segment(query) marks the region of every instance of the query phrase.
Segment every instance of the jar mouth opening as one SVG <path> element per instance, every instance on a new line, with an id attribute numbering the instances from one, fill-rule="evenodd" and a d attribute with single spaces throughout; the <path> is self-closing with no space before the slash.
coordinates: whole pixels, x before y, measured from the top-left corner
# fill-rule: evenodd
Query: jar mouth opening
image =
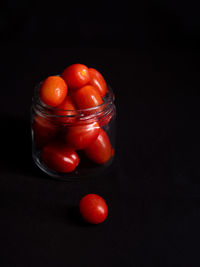
<path id="1" fill-rule="evenodd" d="M 78 117 L 84 119 L 89 119 L 93 116 L 102 116 L 107 115 L 112 108 L 113 102 L 114 104 L 115 97 L 111 88 L 109 84 L 107 82 L 107 90 L 106 94 L 103 99 L 103 103 L 97 106 L 89 108 L 72 110 L 60 109 L 56 107 L 52 107 L 47 105 L 41 101 L 40 96 L 40 88 L 43 82 L 42 80 L 35 88 L 34 91 L 34 95 L 32 99 L 33 105 L 33 107 L 37 113 L 39 113 L 38 112 L 46 117 L 58 117 L 69 118 Z M 63 112 L 66 114 L 64 115 L 59 115 L 55 113 L 57 112 Z"/>

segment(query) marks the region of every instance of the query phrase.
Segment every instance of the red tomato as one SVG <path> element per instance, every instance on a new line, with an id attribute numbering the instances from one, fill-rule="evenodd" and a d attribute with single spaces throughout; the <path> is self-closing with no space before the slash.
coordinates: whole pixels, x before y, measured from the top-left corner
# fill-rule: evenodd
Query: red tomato
<path id="1" fill-rule="evenodd" d="M 103 198 L 96 194 L 88 194 L 81 199 L 79 205 L 79 209 L 82 216 L 86 221 L 92 224 L 98 224 L 103 222 L 107 218 L 108 212 L 108 208 L 106 203 L 104 199 Z"/>
<path id="2" fill-rule="evenodd" d="M 52 142 L 54 143 L 50 143 L 43 148 L 42 153 L 42 160 L 45 165 L 49 168 L 55 171 L 59 172 L 66 173 L 74 171 L 77 166 L 79 163 L 79 158 L 77 154 L 72 148 L 63 146 L 63 144 L 58 142 Z"/>
<path id="3" fill-rule="evenodd" d="M 56 115 L 63 116 L 68 116 L 66 117 L 58 117 L 57 120 L 63 123 L 72 123 L 74 122 L 76 118 L 74 117 L 69 117 L 71 114 L 71 116 L 77 114 L 74 112 L 76 109 L 74 105 L 70 96 L 67 96 L 63 102 L 56 108 L 61 110 L 56 110 L 55 113 Z"/>
<path id="4" fill-rule="evenodd" d="M 85 109 L 101 105 L 103 102 L 103 101 L 99 93 L 94 87 L 90 85 L 87 85 L 83 87 L 74 92 L 73 97 L 75 103 L 79 109 Z"/>
<path id="5" fill-rule="evenodd" d="M 90 82 L 88 83 L 98 89 L 99 92 L 102 98 L 105 96 L 107 89 L 107 85 L 102 74 L 95 69 L 93 68 L 89 68 Z"/>
<path id="6" fill-rule="evenodd" d="M 65 80 L 68 85 L 70 89 L 75 90 L 85 85 L 89 82 L 90 78 L 89 73 L 87 66 L 86 66 L 82 64 L 72 64 L 63 71 L 62 76 L 64 80 Z"/>
<path id="7" fill-rule="evenodd" d="M 57 76 L 49 76 L 42 84 L 40 90 L 40 97 L 43 102 L 44 103 L 49 106 L 54 107 L 55 107 L 61 104 L 65 98 L 67 94 L 68 88 L 67 84 L 65 82 L 61 77 Z"/>
<path id="8" fill-rule="evenodd" d="M 90 144 L 85 150 L 86 155 L 93 161 L 98 164 L 103 164 L 105 163 L 111 158 L 112 154 L 112 148 L 108 137 L 106 133 L 106 132 L 101 129 L 98 136 L 93 143 Z"/>
<path id="9" fill-rule="evenodd" d="M 92 122 L 94 123 L 86 124 L 77 124 L 77 123 L 72 126 L 70 126 L 66 134 L 66 141 L 68 145 L 78 150 L 83 149 L 90 145 L 97 137 L 99 133 L 100 129 L 99 124 L 96 122 Z"/>
<path id="10" fill-rule="evenodd" d="M 37 114 L 34 118 L 32 128 L 33 128 L 34 136 L 34 140 L 37 147 L 40 148 L 45 145 L 50 141 L 51 141 L 54 136 L 56 135 L 57 129 L 55 125 L 50 121 L 45 118 L 38 115 Z"/>

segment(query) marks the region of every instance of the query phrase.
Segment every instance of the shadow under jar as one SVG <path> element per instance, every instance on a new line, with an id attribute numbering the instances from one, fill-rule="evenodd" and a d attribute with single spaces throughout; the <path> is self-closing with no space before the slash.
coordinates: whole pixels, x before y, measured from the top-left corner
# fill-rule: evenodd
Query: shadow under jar
<path id="1" fill-rule="evenodd" d="M 94 176 L 102 174 L 110 166 L 113 161 L 115 153 L 115 133 L 116 109 L 114 103 L 114 95 L 109 85 L 107 88 L 107 92 L 103 100 L 103 104 L 92 108 L 75 110 L 65 110 L 46 106 L 40 99 L 40 89 L 42 82 L 35 88 L 32 102 L 31 115 L 32 141 L 32 154 L 34 162 L 40 169 L 51 177 L 63 180 L 75 180 Z"/>

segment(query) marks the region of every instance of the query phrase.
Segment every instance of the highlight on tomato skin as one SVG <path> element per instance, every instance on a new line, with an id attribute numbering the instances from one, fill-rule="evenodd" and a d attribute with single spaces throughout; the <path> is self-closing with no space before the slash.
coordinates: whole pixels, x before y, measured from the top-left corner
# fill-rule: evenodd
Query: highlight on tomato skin
<path id="1" fill-rule="evenodd" d="M 89 72 L 90 78 L 89 84 L 96 88 L 99 92 L 102 98 L 105 96 L 107 89 L 107 85 L 103 76 L 100 72 L 93 68 L 89 68 Z"/>
<path id="2" fill-rule="evenodd" d="M 92 160 L 94 162 L 98 164 L 104 164 L 109 161 L 112 156 L 113 153 L 111 144 L 109 138 L 107 134 L 104 130 L 100 128 L 99 134 L 97 138 L 94 141 L 94 142 L 89 145 L 85 150 L 85 152 L 88 158 Z"/>
<path id="3" fill-rule="evenodd" d="M 77 150 L 83 149 L 87 147 L 96 139 L 99 134 L 100 128 L 99 124 L 96 122 L 92 122 L 90 123 L 84 124 L 76 123 L 69 127 L 66 133 L 65 139 L 67 144 Z"/>
<path id="4" fill-rule="evenodd" d="M 40 90 L 40 97 L 43 103 L 47 105 L 47 106 L 56 107 L 62 103 L 66 96 L 68 91 L 68 87 L 65 81 L 59 76 L 49 76 L 42 84 Z"/>
<path id="5" fill-rule="evenodd" d="M 104 102 L 103 101 L 100 95 L 100 94 L 94 87 L 90 85 L 87 85 L 83 87 L 74 92 L 72 96 L 74 101 L 76 105 L 79 109 L 85 109 L 95 107 L 100 105 Z"/>
<path id="6" fill-rule="evenodd" d="M 80 213 L 84 220 L 92 224 L 97 224 L 101 223 L 106 220 L 106 219 L 108 215 L 108 207 L 104 199 L 100 196 L 96 194 L 88 194 L 82 198 L 79 203 L 79 209 Z"/>
<path id="7" fill-rule="evenodd" d="M 88 67 L 82 64 L 76 63 L 78 64 L 73 64 L 69 66 L 63 71 L 62 75 L 61 75 L 68 85 L 70 89 L 71 90 L 75 90 L 85 85 L 90 81 L 90 77 L 88 69 Z"/>
<path id="8" fill-rule="evenodd" d="M 76 119 L 73 115 L 76 115 L 76 108 L 70 96 L 67 96 L 63 102 L 56 108 L 59 110 L 55 110 L 55 114 L 59 116 L 55 118 L 57 119 L 56 120 L 62 123 L 66 123 L 64 124 L 70 123 L 68 124 L 74 123 Z M 66 117 L 61 117 L 64 116 Z M 73 117 L 70 117 L 71 116 Z"/>
<path id="9" fill-rule="evenodd" d="M 78 165 L 79 163 L 79 158 L 75 150 L 70 147 L 65 146 L 61 143 L 57 141 L 47 144 L 44 148 L 43 146 L 41 158 L 43 163 L 50 169 L 54 171 L 65 173 L 73 172 Z"/>
<path id="10" fill-rule="evenodd" d="M 36 115 L 33 120 L 32 128 L 33 130 L 34 135 L 34 139 L 36 147 L 40 148 L 45 145 L 50 141 L 56 136 L 58 130 L 57 128 L 52 122 L 45 118 L 38 115 Z"/>

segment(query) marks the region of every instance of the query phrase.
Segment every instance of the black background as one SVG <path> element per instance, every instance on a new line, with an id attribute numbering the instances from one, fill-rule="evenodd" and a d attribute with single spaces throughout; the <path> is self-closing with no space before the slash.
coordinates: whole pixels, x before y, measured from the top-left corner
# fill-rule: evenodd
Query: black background
<path id="1" fill-rule="evenodd" d="M 0 194 L 1 198 L 0 241 L 0 266 L 164 266 L 199 266 L 200 209 L 199 124 L 199 53 L 200 21 L 197 3 L 193 1 L 185 2 L 172 1 L 141 1 L 129 7 L 121 4 L 110 7 L 97 3 L 90 9 L 79 6 L 72 10 L 68 8 L 61 11 L 43 11 L 39 14 L 28 8 L 28 1 L 25 9 L 12 8 L 10 1 L 0 13 L 1 46 L 0 123 L 1 127 L 0 150 Z M 85 181 L 67 183 L 49 179 L 32 164 L 30 134 L 30 106 L 34 86 L 41 80 L 50 75 L 60 73 L 66 66 L 78 62 L 97 68 L 111 84 L 116 95 L 117 117 L 117 137 L 116 160 L 111 170 L 103 176 Z M 104 197 L 109 207 L 109 216 L 103 224 L 95 226 L 88 225 L 82 221 L 77 211 L 78 202 L 85 193 L 96 193 Z"/>

